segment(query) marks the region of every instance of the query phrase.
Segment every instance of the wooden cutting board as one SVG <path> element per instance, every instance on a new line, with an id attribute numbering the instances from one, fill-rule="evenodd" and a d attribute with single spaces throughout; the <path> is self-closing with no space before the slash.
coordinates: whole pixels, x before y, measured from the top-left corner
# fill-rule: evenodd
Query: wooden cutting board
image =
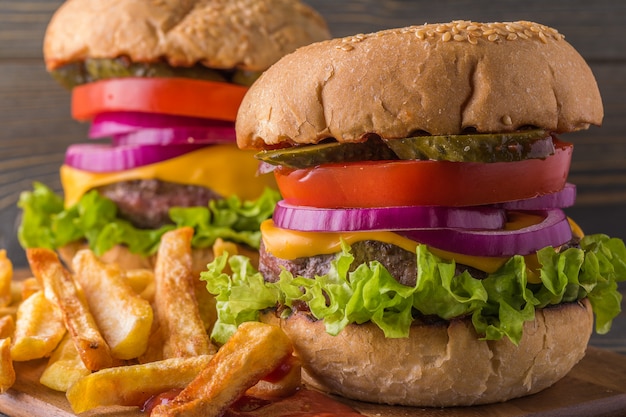
<path id="1" fill-rule="evenodd" d="M 434 408 L 413 408 L 383 406 L 354 402 L 347 403 L 366 415 L 374 417 L 474 417 L 479 416 L 502 417 L 524 416 L 543 417 L 581 417 L 598 416 L 609 417 L 626 416 L 626 356 L 596 348 L 590 347 L 584 359 L 563 379 L 547 390 L 531 396 L 493 405 L 442 409 Z M 45 366 L 46 361 L 35 361 L 26 363 L 15 363 L 18 379 L 14 387 L 4 394 L 0 394 L 0 411 L 12 417 L 73 417 L 70 407 L 63 393 L 53 391 L 39 384 L 38 379 Z M 81 414 L 81 417 L 101 416 L 140 417 L 145 415 L 135 408 L 121 407 L 95 410 L 91 412 Z"/>

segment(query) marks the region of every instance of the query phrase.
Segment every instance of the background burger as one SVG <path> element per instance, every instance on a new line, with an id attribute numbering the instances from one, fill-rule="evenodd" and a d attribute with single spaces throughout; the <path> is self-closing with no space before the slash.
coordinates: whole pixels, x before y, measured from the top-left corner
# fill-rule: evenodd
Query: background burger
<path id="1" fill-rule="evenodd" d="M 357 400 L 416 406 L 451 406 L 493 403 L 537 392 L 559 380 L 583 357 L 595 319 L 597 332 L 606 333 L 621 307 L 616 281 L 626 279 L 626 250 L 622 241 L 603 235 L 586 236 L 561 210 L 575 202 L 575 185 L 566 183 L 573 146 L 559 138 L 562 134 L 602 124 L 603 108 L 595 80 L 587 64 L 557 30 L 531 22 L 493 23 L 455 22 L 403 28 L 311 44 L 285 57 L 260 77 L 243 99 L 236 123 L 238 146 L 262 151 L 257 156 L 272 168 L 282 195 L 272 218 L 261 225 L 262 241 L 258 273 L 244 256 L 220 257 L 202 275 L 210 292 L 216 295 L 219 320 L 212 333 L 215 340 L 224 341 L 241 321 L 260 319 L 279 323 L 292 339 L 303 364 L 305 381 L 316 387 Z M 228 264 L 231 275 L 222 272 Z"/>
<path id="2" fill-rule="evenodd" d="M 251 152 L 241 152 L 235 144 L 234 121 L 238 107 L 249 85 L 276 60 L 300 46 L 330 37 L 327 26 L 317 13 L 297 0 L 201 0 L 178 2 L 69 0 L 61 6 L 50 21 L 44 40 L 44 56 L 47 68 L 56 79 L 72 91 L 72 116 L 77 120 L 91 122 L 89 136 L 93 139 L 111 138 L 109 143 L 96 142 L 68 147 L 61 175 L 64 198 L 56 196 L 44 185 L 36 184 L 33 192 L 24 193 L 19 202 L 24 214 L 18 237 L 24 247 L 45 247 L 58 249 L 67 261 L 84 242 L 105 259 L 118 261 L 128 266 L 150 266 L 161 235 L 176 225 L 193 226 L 196 231 L 194 239 L 198 264 L 204 267 L 212 245 L 218 238 L 239 244 L 244 251 L 258 246 L 260 221 L 270 216 L 278 196 L 272 178 L 256 176 L 258 164 Z"/>

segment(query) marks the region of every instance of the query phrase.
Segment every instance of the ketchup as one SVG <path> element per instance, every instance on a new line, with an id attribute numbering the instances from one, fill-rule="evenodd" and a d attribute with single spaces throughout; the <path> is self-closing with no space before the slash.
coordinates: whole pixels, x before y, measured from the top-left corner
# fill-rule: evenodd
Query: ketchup
<path id="1" fill-rule="evenodd" d="M 182 390 L 180 389 L 173 389 L 151 397 L 145 402 L 141 408 L 142 413 L 143 411 L 147 415 L 151 415 L 152 411 L 157 405 L 166 404 L 173 400 Z"/>
<path id="2" fill-rule="evenodd" d="M 333 417 L 363 417 L 363 415 L 346 405 L 341 403 L 322 393 L 317 391 L 302 388 L 291 396 L 273 401 L 267 400 L 263 400 L 251 397 L 243 397 L 230 407 L 223 417 Z"/>

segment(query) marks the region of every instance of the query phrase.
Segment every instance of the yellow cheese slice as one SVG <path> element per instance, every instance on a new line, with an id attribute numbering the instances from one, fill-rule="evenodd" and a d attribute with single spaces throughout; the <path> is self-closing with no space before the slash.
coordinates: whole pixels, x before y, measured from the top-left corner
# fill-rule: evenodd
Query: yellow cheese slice
<path id="1" fill-rule="evenodd" d="M 273 175 L 257 175 L 258 161 L 254 157 L 255 151 L 244 151 L 239 149 L 233 144 L 214 145 L 157 163 L 147 165 L 124 171 L 101 173 L 84 171 L 65 165 L 61 166 L 60 174 L 65 196 L 65 206 L 69 207 L 78 202 L 82 195 L 91 189 L 116 182 L 143 179 L 158 179 L 163 181 L 208 187 L 223 196 L 237 195 L 244 200 L 251 200 L 259 197 L 266 186 L 276 189 L 275 181 Z"/>
<path id="2" fill-rule="evenodd" d="M 262 238 L 267 251 L 279 258 L 291 260 L 298 258 L 340 252 L 342 240 L 351 245 L 359 241 L 374 240 L 392 244 L 414 253 L 420 243 L 392 232 L 386 231 L 329 232 L 305 232 L 283 229 L 276 226 L 271 219 L 264 221 L 261 225 Z M 464 264 L 488 273 L 492 273 L 499 269 L 509 258 L 501 257 L 472 256 L 428 247 L 431 252 L 443 259 L 452 260 L 460 264 Z M 518 212 L 511 213 L 505 229 L 514 230 L 536 224 L 542 220 L 541 216 Z M 527 280 L 532 283 L 540 283 L 540 278 L 537 272 L 540 267 L 536 255 L 532 254 L 525 256 L 527 267 Z"/>

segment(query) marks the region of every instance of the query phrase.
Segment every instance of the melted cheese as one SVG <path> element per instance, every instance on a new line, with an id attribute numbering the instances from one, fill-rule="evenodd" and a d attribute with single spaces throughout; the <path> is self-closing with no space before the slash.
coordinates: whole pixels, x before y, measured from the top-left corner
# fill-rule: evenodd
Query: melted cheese
<path id="1" fill-rule="evenodd" d="M 262 238 L 267 251 L 279 258 L 291 260 L 302 257 L 309 257 L 317 255 L 337 253 L 341 250 L 341 242 L 343 241 L 351 245 L 359 241 L 374 240 L 398 246 L 410 252 L 415 253 L 417 247 L 420 243 L 392 232 L 386 231 L 330 232 L 305 232 L 283 229 L 276 227 L 272 220 L 267 220 L 261 224 Z M 505 257 L 496 257 L 474 256 L 451 252 L 429 247 L 430 251 L 442 259 L 453 260 L 457 263 L 467 265 L 488 273 L 492 273 L 499 269 L 509 258 Z M 541 221 L 543 217 L 516 212 L 511 214 L 509 221 L 505 228 L 509 230 L 514 230 L 529 226 Z M 536 254 L 531 254 L 524 257 L 527 265 L 527 280 L 532 283 L 540 283 L 540 278 L 537 272 L 540 267 Z"/>
<path id="2" fill-rule="evenodd" d="M 258 162 L 254 157 L 255 151 L 241 151 L 234 145 L 214 145 L 157 163 L 147 165 L 124 171 L 101 173 L 84 171 L 65 165 L 61 166 L 60 174 L 65 196 L 65 205 L 69 207 L 78 202 L 82 195 L 91 189 L 116 182 L 143 179 L 158 179 L 163 181 L 207 187 L 224 196 L 236 195 L 245 200 L 255 199 L 260 196 L 266 186 L 276 188 L 273 175 L 257 175 Z"/>
<path id="3" fill-rule="evenodd" d="M 398 246 L 414 254 L 419 243 L 396 233 L 385 231 L 331 232 L 304 232 L 282 229 L 275 226 L 272 220 L 265 220 L 261 226 L 262 238 L 267 251 L 279 258 L 292 260 L 298 258 L 340 252 L 342 240 L 351 245 L 359 241 L 374 240 Z M 460 254 L 437 249 L 430 247 L 431 252 L 444 259 L 453 259 L 457 262 L 488 272 L 494 272 L 506 262 L 507 257 L 483 257 Z"/>

